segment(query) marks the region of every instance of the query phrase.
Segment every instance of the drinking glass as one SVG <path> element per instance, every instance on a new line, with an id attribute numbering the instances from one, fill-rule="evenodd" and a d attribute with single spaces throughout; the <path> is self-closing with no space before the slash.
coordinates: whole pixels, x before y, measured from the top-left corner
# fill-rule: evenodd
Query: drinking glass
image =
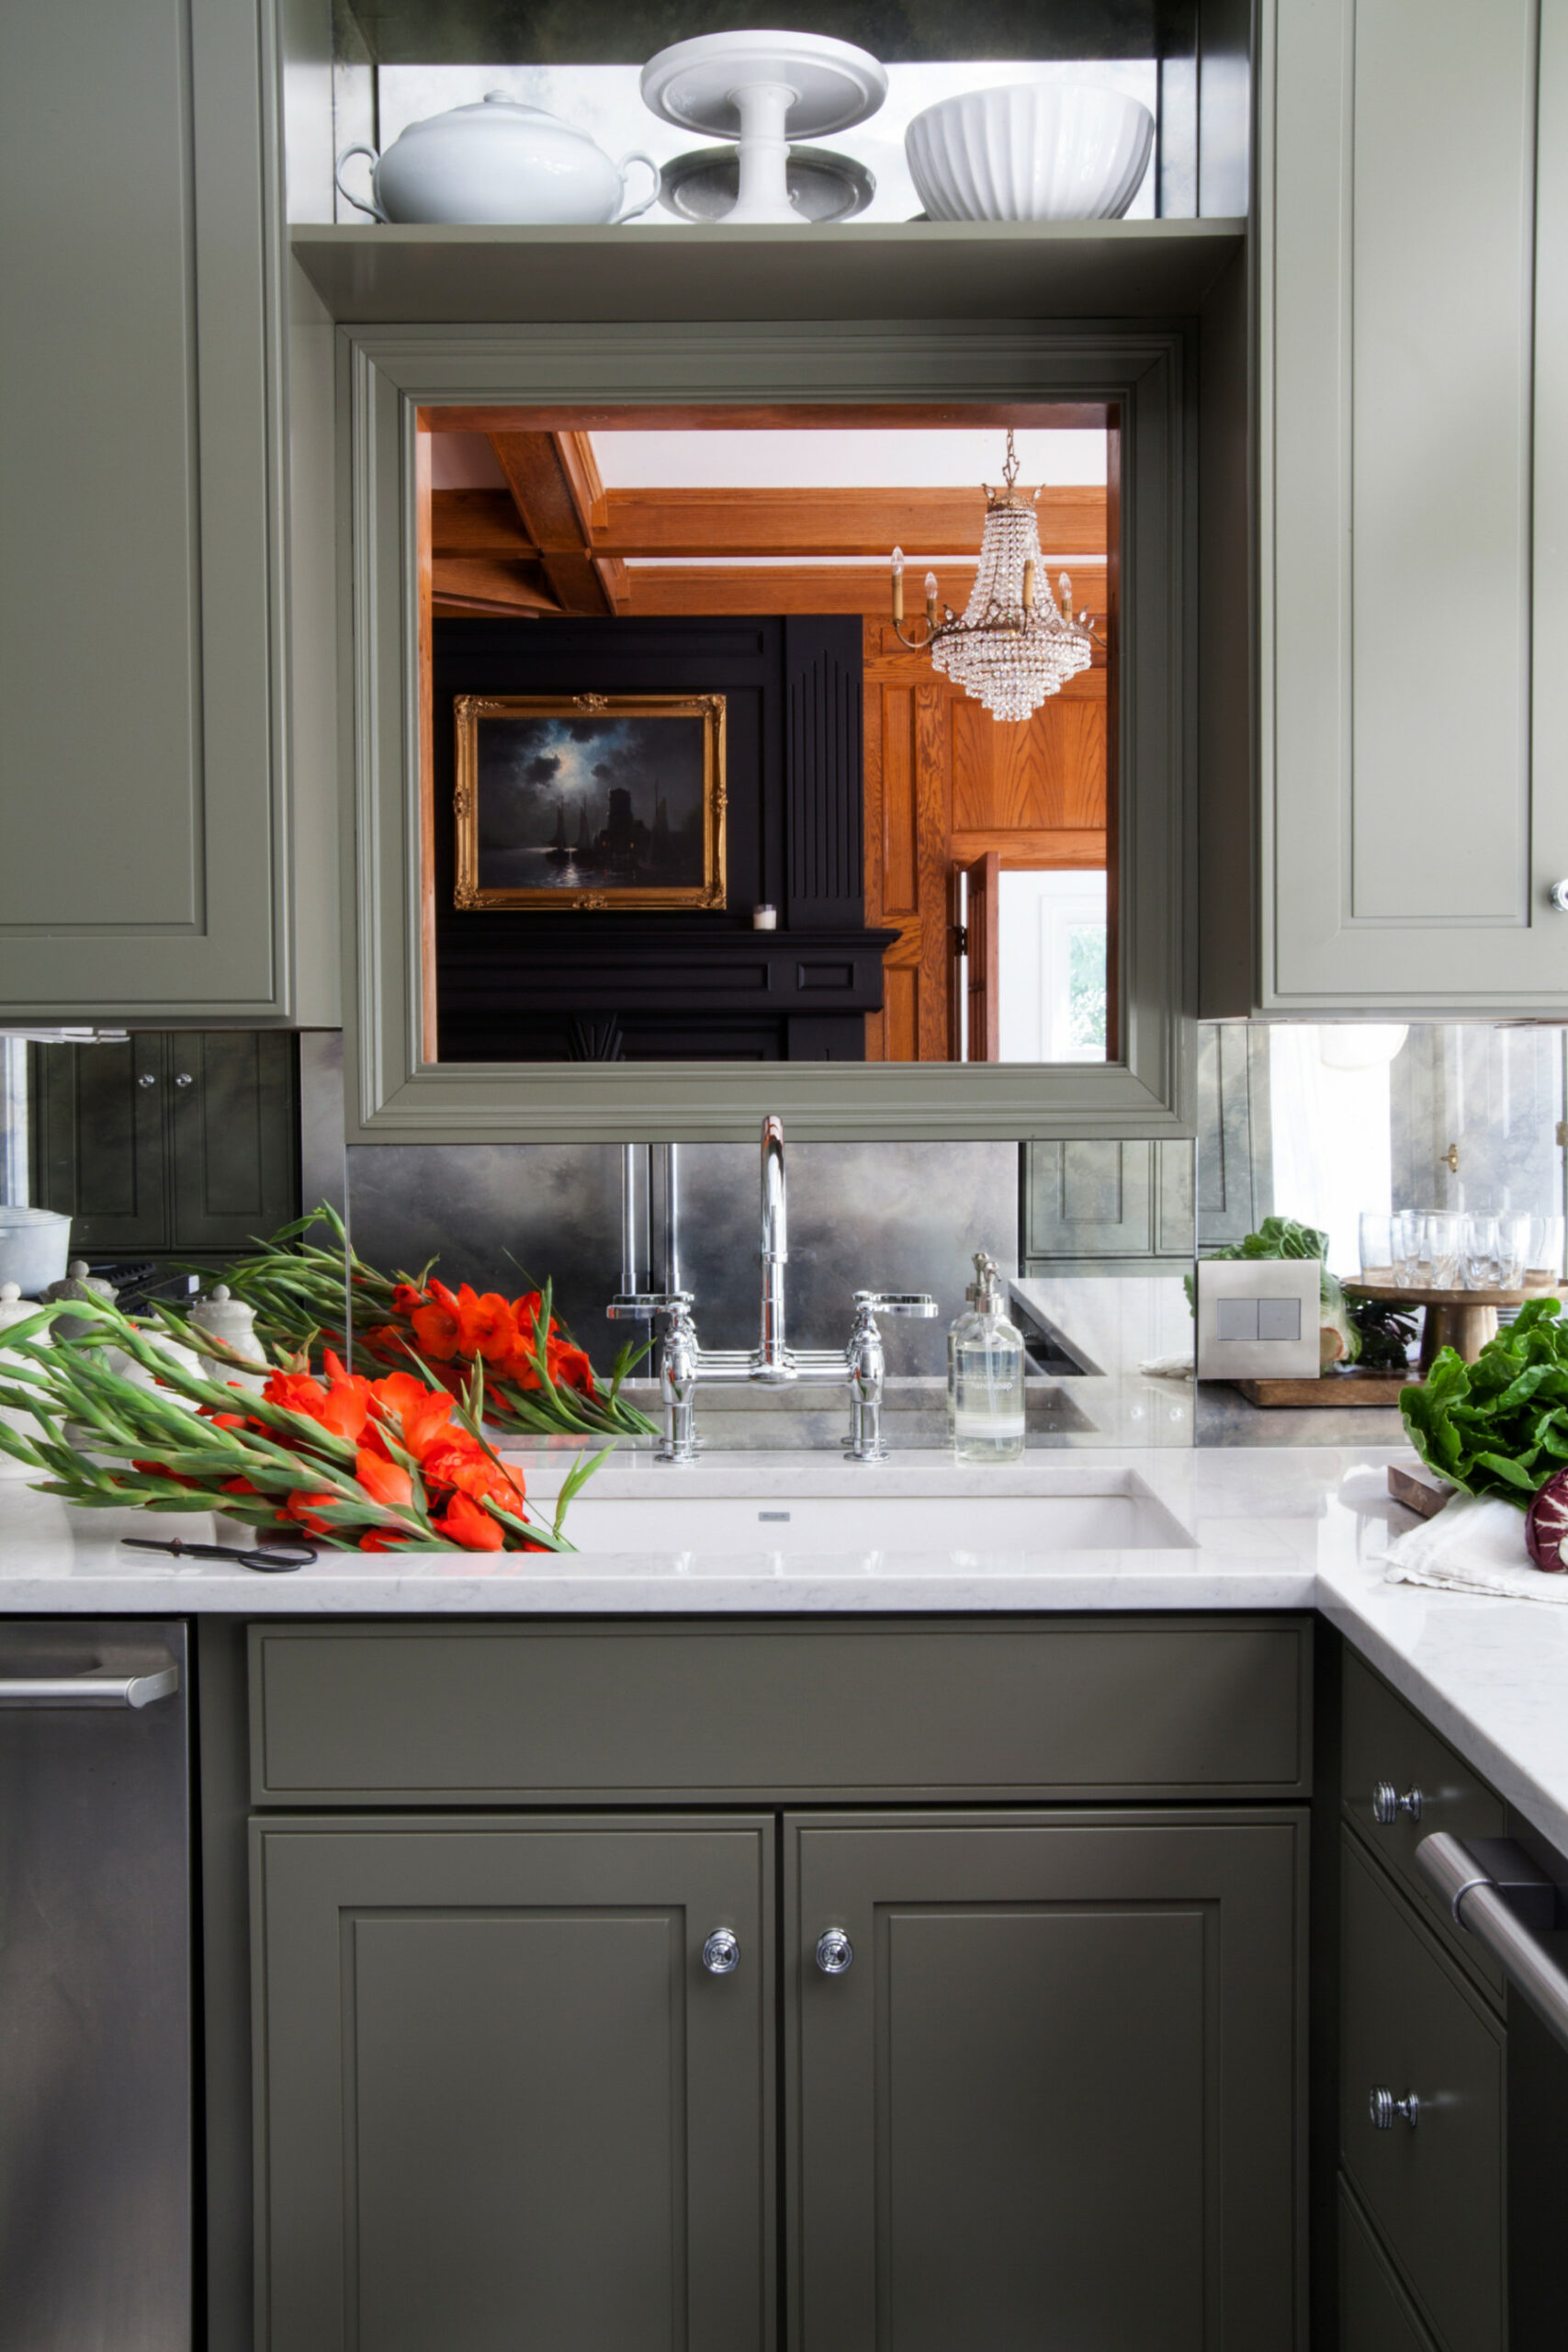
<path id="1" fill-rule="evenodd" d="M 1460 1257 L 1464 1219 L 1459 1212 L 1428 1212 L 1424 1218 L 1424 1249 L 1428 1266 L 1427 1285 L 1436 1290 L 1451 1290 L 1460 1287 Z"/>
<path id="2" fill-rule="evenodd" d="M 1564 1237 L 1564 1219 L 1559 1216 L 1532 1217 L 1526 1279 L 1530 1287 L 1554 1287 L 1562 1278 Z"/>
<path id="3" fill-rule="evenodd" d="M 1363 1281 L 1371 1283 L 1392 1284 L 1395 1278 L 1395 1257 L 1393 1217 L 1387 1213 L 1361 1212 L 1359 1220 L 1359 1263 Z"/>
<path id="4" fill-rule="evenodd" d="M 1498 1216 L 1497 1279 L 1500 1288 L 1517 1290 L 1522 1287 L 1529 1261 L 1532 1233 L 1532 1219 L 1527 1213 L 1510 1212 Z"/>
<path id="5" fill-rule="evenodd" d="M 1464 1218 L 1462 1249 L 1464 1286 L 1473 1290 L 1488 1290 L 1498 1286 L 1498 1264 L 1499 1240 L 1498 1219 L 1494 1216 L 1469 1215 Z"/>
<path id="6" fill-rule="evenodd" d="M 1393 1253 L 1393 1280 L 1401 1287 L 1417 1286 L 1420 1281 L 1423 1259 L 1423 1220 L 1418 1213 L 1409 1210 L 1394 1212 L 1391 1219 L 1391 1238 Z"/>

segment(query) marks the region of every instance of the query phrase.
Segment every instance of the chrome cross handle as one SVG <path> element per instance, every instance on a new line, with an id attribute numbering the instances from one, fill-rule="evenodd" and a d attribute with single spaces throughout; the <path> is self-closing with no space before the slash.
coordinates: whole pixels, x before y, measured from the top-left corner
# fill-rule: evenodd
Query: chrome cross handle
<path id="1" fill-rule="evenodd" d="M 937 1314 L 937 1302 L 927 1294 L 856 1291 L 853 1295 L 855 1318 L 847 1352 L 848 1377 L 852 1406 L 851 1433 L 845 1454 L 849 1460 L 863 1463 L 886 1460 L 889 1451 L 881 1432 L 881 1411 L 886 1381 L 886 1356 L 877 1320 L 878 1316 L 929 1318 Z"/>

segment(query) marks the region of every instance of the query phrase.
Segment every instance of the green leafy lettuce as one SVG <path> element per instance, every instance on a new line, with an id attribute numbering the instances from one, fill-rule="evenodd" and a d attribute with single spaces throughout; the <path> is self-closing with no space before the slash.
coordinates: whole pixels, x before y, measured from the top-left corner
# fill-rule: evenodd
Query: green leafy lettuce
<path id="1" fill-rule="evenodd" d="M 1529 1300 L 1470 1365 L 1448 1347 L 1438 1352 L 1424 1385 L 1404 1389 L 1400 1408 L 1411 1441 L 1428 1467 L 1450 1483 L 1471 1494 L 1501 1496 L 1526 1510 L 1536 1492 L 1568 1462 L 1568 1335 L 1555 1296 Z"/>

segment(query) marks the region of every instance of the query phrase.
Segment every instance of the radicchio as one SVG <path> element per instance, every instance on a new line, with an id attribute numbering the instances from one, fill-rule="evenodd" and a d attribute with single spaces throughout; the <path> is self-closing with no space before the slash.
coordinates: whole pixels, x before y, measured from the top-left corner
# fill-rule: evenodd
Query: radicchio
<path id="1" fill-rule="evenodd" d="M 1539 1490 L 1529 1507 L 1526 1521 L 1526 1544 L 1536 1567 L 1551 1573 L 1568 1569 L 1568 1469 L 1559 1471 Z"/>

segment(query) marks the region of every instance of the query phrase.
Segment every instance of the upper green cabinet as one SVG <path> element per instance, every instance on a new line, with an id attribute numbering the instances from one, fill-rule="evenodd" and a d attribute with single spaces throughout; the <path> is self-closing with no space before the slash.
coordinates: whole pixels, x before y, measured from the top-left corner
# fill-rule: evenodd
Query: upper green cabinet
<path id="1" fill-rule="evenodd" d="M 1568 684 L 1561 653 L 1568 582 L 1568 69 L 1565 0 L 1272 0 L 1260 10 L 1258 243 L 1260 783 L 1260 1010 L 1348 1015 L 1381 1009 L 1418 1016 L 1560 1010 L 1568 984 L 1568 920 L 1549 895 L 1568 872 Z"/>
<path id="2" fill-rule="evenodd" d="M 0 346 L 0 1020 L 261 1022 L 336 1018 L 330 824 L 319 784 L 327 764 L 294 739 L 283 582 L 289 462 L 270 12 L 250 0 L 89 0 L 72 9 L 9 8 L 0 28 L 0 295 L 7 327 Z M 313 767 L 319 807 L 308 810 L 300 776 Z"/>

